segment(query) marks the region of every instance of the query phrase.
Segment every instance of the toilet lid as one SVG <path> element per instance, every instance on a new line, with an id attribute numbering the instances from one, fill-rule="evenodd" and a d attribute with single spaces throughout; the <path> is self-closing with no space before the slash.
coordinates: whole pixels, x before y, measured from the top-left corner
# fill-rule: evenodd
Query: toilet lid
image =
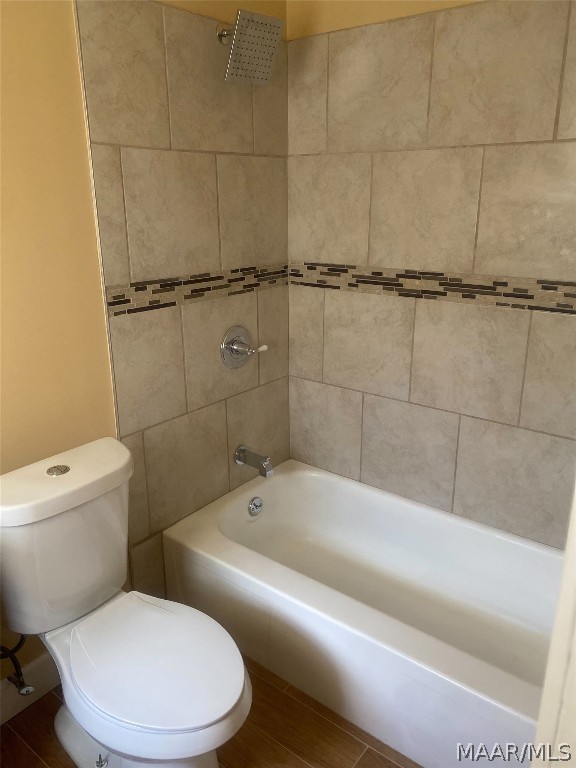
<path id="1" fill-rule="evenodd" d="M 101 608 L 74 627 L 71 636 L 70 654 L 72 675 L 78 687 L 90 704 L 108 717 L 128 725 L 154 731 L 189 731 L 203 728 L 223 718 L 239 701 L 244 685 L 244 667 L 242 658 L 232 638 L 218 623 L 201 612 L 184 605 L 132 592 Z"/>

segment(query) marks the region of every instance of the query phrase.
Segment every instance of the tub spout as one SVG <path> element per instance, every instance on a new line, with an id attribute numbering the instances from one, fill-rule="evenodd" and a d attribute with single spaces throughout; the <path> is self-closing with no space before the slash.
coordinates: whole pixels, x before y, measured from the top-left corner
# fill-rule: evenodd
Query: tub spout
<path id="1" fill-rule="evenodd" d="M 262 477 L 268 478 L 273 475 L 273 468 L 270 457 L 260 455 L 247 449 L 246 446 L 241 445 L 237 447 L 234 456 L 235 462 L 240 465 L 244 464 L 258 469 L 259 473 Z"/>

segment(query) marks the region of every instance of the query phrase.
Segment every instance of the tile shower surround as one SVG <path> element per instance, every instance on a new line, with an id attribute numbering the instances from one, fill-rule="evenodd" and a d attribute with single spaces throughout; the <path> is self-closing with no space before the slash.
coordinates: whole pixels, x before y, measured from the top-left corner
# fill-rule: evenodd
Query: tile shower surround
<path id="1" fill-rule="evenodd" d="M 277 462 L 288 455 L 288 280 L 290 284 L 291 451 L 294 457 L 504 529 L 562 546 L 576 433 L 575 370 L 576 247 L 574 241 L 575 81 L 576 31 L 567 36 L 568 3 L 545 3 L 488 3 L 294 41 L 282 47 L 273 83 L 265 88 L 230 88 L 221 77 L 223 51 L 211 44 L 216 22 L 153 3 L 80 3 L 80 22 L 99 223 L 115 368 L 119 416 L 137 467 L 131 490 L 132 578 L 162 595 L 161 539 L 157 531 L 197 507 L 186 468 L 210 431 L 217 473 L 198 473 L 199 496 L 215 497 L 251 477 L 251 469 L 226 467 L 232 431 L 242 440 L 270 442 L 268 425 L 281 416 L 274 442 Z M 277 349 L 240 382 L 215 380 L 217 363 L 208 361 L 206 377 L 191 361 L 231 312 Z M 184 192 L 198 219 L 201 240 L 173 239 L 187 210 L 178 206 Z M 140 206 L 157 211 L 154 195 L 165 186 L 174 204 L 158 226 L 139 216 Z M 259 195 L 260 181 L 280 178 L 285 155 L 289 155 L 288 202 L 276 193 L 277 183 Z M 397 360 L 397 375 L 385 374 L 365 337 L 374 332 L 381 353 Z M 427 358 L 431 328 L 448 356 L 443 363 Z M 149 458 L 169 452 L 165 489 Z M 204 340 L 196 351 L 189 346 L 196 333 Z M 289 204 L 288 241 L 282 209 Z M 225 307 L 236 300 L 244 303 L 240 312 Z M 513 87 L 497 72 L 513 72 Z M 456 48 L 465 65 L 454 69 Z M 450 402 L 441 402 L 445 391 L 456 393 Z M 114 42 L 115 30 L 132 30 Z M 342 366 L 333 352 L 345 349 Z M 473 100 L 470 77 L 481 98 Z M 185 75 L 200 67 L 202 78 Z M 383 95 L 375 109 L 373 92 Z"/>
<path id="2" fill-rule="evenodd" d="M 298 40 L 288 45 L 289 119 L 288 147 L 290 308 L 291 452 L 293 457 L 489 525 L 557 546 L 563 545 L 576 471 L 576 121 L 576 4 L 567 2 L 486 2 L 460 8 Z"/>

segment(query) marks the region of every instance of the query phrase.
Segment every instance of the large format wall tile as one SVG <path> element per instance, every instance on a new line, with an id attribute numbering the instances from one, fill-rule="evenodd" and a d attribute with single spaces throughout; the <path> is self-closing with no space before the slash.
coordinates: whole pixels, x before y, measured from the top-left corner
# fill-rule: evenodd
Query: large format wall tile
<path id="1" fill-rule="evenodd" d="M 360 467 L 362 412 L 362 393 L 297 378 L 290 378 L 290 416 L 291 456 L 295 459 L 356 480 L 360 479 Z"/>
<path id="2" fill-rule="evenodd" d="M 367 259 L 370 191 L 371 160 L 369 155 L 358 154 L 354 155 L 327 155 L 290 157 L 288 163 L 288 188 L 289 222 L 288 240 L 290 261 L 304 260 L 343 263 L 365 263 Z"/>
<path id="3" fill-rule="evenodd" d="M 448 145 L 543 140 L 552 139 L 559 86 L 567 11 L 567 2 L 516 2 L 480 3 L 436 15 L 436 28 L 430 102 L 429 143 L 433 145 Z"/>
<path id="4" fill-rule="evenodd" d="M 362 449 L 362 462 L 361 481 L 414 500 L 445 510 L 450 512 L 453 491 L 459 415 L 370 395 L 364 397 Z"/>
<path id="5" fill-rule="evenodd" d="M 425 146 L 429 82 L 433 35 L 433 17 L 429 15 L 397 21 L 392 24 L 377 24 L 330 34 L 329 53 L 328 130 L 328 150 L 337 152 L 370 151 Z"/>
<path id="6" fill-rule="evenodd" d="M 576 471 L 576 443 L 565 439 L 474 419 L 462 418 L 460 433 L 454 507 L 455 513 L 495 527 L 557 547 L 564 546 Z"/>
<path id="7" fill-rule="evenodd" d="M 476 273 L 539 277 L 568 280 L 576 277 L 576 144 L 560 143 L 496 148 L 487 148 L 485 156 L 475 268 Z"/>
<path id="8" fill-rule="evenodd" d="M 165 599 L 166 595 L 162 535 L 156 535 L 131 549 L 132 588 L 144 594 L 150 595 Z"/>
<path id="9" fill-rule="evenodd" d="M 526 373 L 523 396 L 520 424 L 526 427 L 576 438 L 576 318 L 567 316 L 534 312 L 533 316 L 529 342 Z"/>
<path id="10" fill-rule="evenodd" d="M 326 110 L 327 98 L 328 34 L 290 41 L 288 48 L 288 151 L 290 155 L 322 153 L 326 151 Z"/>
<path id="11" fill-rule="evenodd" d="M 311 287 L 291 286 L 289 292 L 289 365 L 290 375 L 318 381 L 322 381 L 323 366 L 323 335 L 325 290 Z"/>
<path id="12" fill-rule="evenodd" d="M 255 266 L 286 263 L 287 251 L 287 183 L 286 162 L 285 158 L 255 157 L 223 155 L 217 157 L 222 267 L 226 269 L 244 266 Z"/>
<path id="13" fill-rule="evenodd" d="M 561 108 L 559 117 L 558 132 L 558 138 L 564 139 L 571 138 L 576 138 L 576 3 L 572 2 L 572 6 L 568 46 L 567 50 L 561 100 Z"/>
<path id="14" fill-rule="evenodd" d="M 263 384 L 288 375 L 289 295 L 288 285 L 257 292 L 258 310 L 258 333 L 259 345 L 267 345 L 269 350 L 259 355 L 259 363 L 260 383 Z"/>
<path id="15" fill-rule="evenodd" d="M 233 457 L 235 449 L 240 445 L 244 445 L 251 450 L 270 457 L 274 467 L 290 458 L 290 435 L 288 379 L 283 378 L 238 395 L 227 400 L 227 411 L 230 487 L 234 489 L 258 475 L 258 471 L 248 466 L 236 464 Z"/>
<path id="16" fill-rule="evenodd" d="M 215 161 L 212 155 L 133 149 L 122 149 L 122 153 L 131 272 L 133 281 L 173 277 L 220 270 L 218 231 L 218 222 Z"/>
<path id="17" fill-rule="evenodd" d="M 120 154 L 119 148 L 103 145 L 93 144 L 91 148 L 93 173 L 102 261 L 105 284 L 109 286 L 130 283 L 127 238 Z"/>
<path id="18" fill-rule="evenodd" d="M 133 459 L 134 471 L 129 483 L 129 520 L 128 525 L 129 543 L 135 543 L 147 537 L 150 532 L 146 477 L 143 442 L 143 434 L 139 432 L 124 438 L 122 442 L 129 450 Z"/>
<path id="19" fill-rule="evenodd" d="M 286 155 L 288 138 L 288 86 L 287 82 L 288 74 L 288 44 L 282 41 L 279 46 L 270 81 L 264 85 L 253 85 L 254 132 L 254 153 L 259 154 L 265 154 Z"/>
<path id="20" fill-rule="evenodd" d="M 153 531 L 160 530 L 174 523 L 229 491 L 225 404 L 221 402 L 159 425 L 145 432 L 144 437 L 151 526 Z"/>
<path id="21" fill-rule="evenodd" d="M 258 345 L 257 310 L 257 299 L 254 293 L 245 294 L 189 304 L 182 308 L 182 321 L 186 367 L 186 379 L 189 411 L 201 407 L 254 387 L 258 385 L 258 360 L 253 356 L 242 367 L 235 369 L 228 368 L 223 364 L 220 353 L 220 343 L 225 333 L 230 327 L 238 325 L 244 326 L 249 332 L 253 345 Z"/>
<path id="22" fill-rule="evenodd" d="M 509 309 L 473 307 L 451 302 L 421 302 L 417 302 L 410 401 L 465 414 L 512 423 L 516 423 L 518 417 L 530 314 Z"/>
<path id="23" fill-rule="evenodd" d="M 170 141 L 163 32 L 162 7 L 155 3 L 136 1 L 102 0 L 93 3 L 82 0 L 78 3 L 78 13 L 84 78 L 91 137 L 92 141 L 153 147 L 170 147 Z"/>
<path id="24" fill-rule="evenodd" d="M 370 264 L 391 267 L 444 271 L 471 271 L 473 262 L 482 155 L 480 148 L 381 153 L 374 160 L 370 225 Z"/>
<path id="25" fill-rule="evenodd" d="M 186 400 L 181 328 L 178 308 L 174 307 L 110 318 L 110 332 L 118 417 L 120 434 L 127 435 L 184 413 L 186 409 Z"/>
<path id="26" fill-rule="evenodd" d="M 219 44 L 216 33 L 218 21 L 171 8 L 164 8 L 166 32 L 166 48 L 172 141 L 172 147 L 179 149 L 243 152 L 253 152 L 253 133 L 252 86 L 228 83 L 224 80 L 229 53 L 229 47 Z"/>
<path id="27" fill-rule="evenodd" d="M 358 294 L 342 291 L 329 291 L 325 299 L 324 328 L 324 381 L 331 384 L 401 399 L 408 399 L 414 315 L 414 299 L 391 297 L 369 294 Z"/>

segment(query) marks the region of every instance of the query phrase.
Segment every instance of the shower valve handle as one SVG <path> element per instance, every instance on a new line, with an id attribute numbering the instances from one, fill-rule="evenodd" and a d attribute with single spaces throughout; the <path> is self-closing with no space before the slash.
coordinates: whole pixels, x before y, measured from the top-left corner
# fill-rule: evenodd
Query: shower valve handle
<path id="1" fill-rule="evenodd" d="M 263 352 L 268 351 L 268 345 L 261 345 L 260 347 L 256 348 L 251 347 L 250 345 L 240 340 L 234 340 L 229 346 L 232 351 L 237 354 L 250 356 L 254 354 Z"/>
<path id="2" fill-rule="evenodd" d="M 221 341 L 220 350 L 222 360 L 227 367 L 232 368 L 240 367 L 248 361 L 250 357 L 258 353 L 268 351 L 268 346 L 265 344 L 258 347 L 253 347 L 251 343 L 250 335 L 247 329 L 242 326 L 234 326 L 228 329 Z"/>

